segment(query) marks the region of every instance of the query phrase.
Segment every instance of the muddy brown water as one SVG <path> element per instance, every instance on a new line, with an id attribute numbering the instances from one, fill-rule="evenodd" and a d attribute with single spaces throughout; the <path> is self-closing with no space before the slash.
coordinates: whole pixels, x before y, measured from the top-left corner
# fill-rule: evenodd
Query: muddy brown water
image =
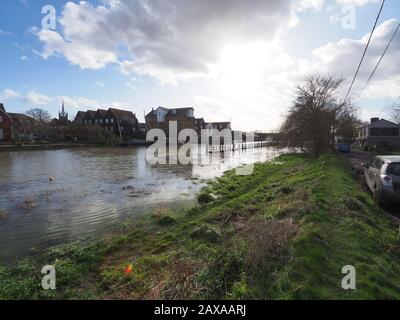
<path id="1" fill-rule="evenodd" d="M 0 210 L 7 210 L 7 219 L 0 221 L 0 263 L 7 262 L 34 253 L 38 253 L 51 246 L 65 243 L 88 236 L 98 237 L 121 225 L 124 221 L 134 220 L 142 215 L 149 214 L 158 208 L 184 208 L 196 205 L 196 195 L 204 184 L 203 180 L 219 176 L 228 170 L 249 163 L 269 160 L 288 151 L 274 148 L 262 148 L 253 150 L 229 152 L 208 164 L 190 165 L 150 165 L 146 160 L 146 146 L 133 148 L 91 148 L 39 151 L 10 151 L 0 152 Z"/>

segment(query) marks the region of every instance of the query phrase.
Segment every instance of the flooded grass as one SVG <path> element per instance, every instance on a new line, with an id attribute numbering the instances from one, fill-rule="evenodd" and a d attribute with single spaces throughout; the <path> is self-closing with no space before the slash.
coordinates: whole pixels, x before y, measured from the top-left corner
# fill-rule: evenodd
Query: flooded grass
<path id="1" fill-rule="evenodd" d="M 200 193 L 212 195 L 212 201 L 204 201 L 201 206 L 186 210 L 169 210 L 161 207 L 148 216 L 133 223 L 125 223 L 122 233 L 91 243 L 76 243 L 52 249 L 39 259 L 19 261 L 13 267 L 0 267 L 0 299 L 257 299 L 400 299 L 400 242 L 397 237 L 398 228 L 382 210 L 375 206 L 369 195 L 362 192 L 344 160 L 333 154 L 325 154 L 318 160 L 312 160 L 302 155 L 282 155 L 273 163 L 257 164 L 252 176 L 237 176 L 231 171 L 209 183 Z M 41 278 L 40 269 L 45 264 L 55 265 L 57 272 L 57 291 L 44 291 L 40 288 Z M 346 265 L 354 265 L 357 271 L 357 290 L 346 291 L 341 288 L 342 268 Z"/>

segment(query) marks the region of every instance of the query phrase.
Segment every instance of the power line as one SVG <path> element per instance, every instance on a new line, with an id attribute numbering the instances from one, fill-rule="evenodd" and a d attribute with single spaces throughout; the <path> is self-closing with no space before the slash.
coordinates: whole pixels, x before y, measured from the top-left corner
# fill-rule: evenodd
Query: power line
<path id="1" fill-rule="evenodd" d="M 364 59 L 370 43 L 375 30 L 378 22 L 386 0 L 383 0 L 379 11 L 374 24 L 373 28 L 371 32 L 367 43 L 362 56 L 359 64 L 348 91 L 343 102 L 344 103 L 345 103 L 354 85 L 354 84 L 359 72 Z"/>
<path id="2" fill-rule="evenodd" d="M 380 64 L 387 52 L 397 33 L 400 28 L 400 23 L 399 23 L 393 35 L 385 49 L 380 58 L 373 71 L 367 81 L 363 89 L 364 91 L 365 89 L 374 76 Z"/>
<path id="3" fill-rule="evenodd" d="M 382 61 L 391 45 L 396 35 L 400 28 L 400 22 L 395 30 L 395 31 L 387 45 L 384 50 L 380 58 L 377 63 L 368 79 L 365 84 L 357 99 L 358 100 L 371 81 L 375 75 Z"/>

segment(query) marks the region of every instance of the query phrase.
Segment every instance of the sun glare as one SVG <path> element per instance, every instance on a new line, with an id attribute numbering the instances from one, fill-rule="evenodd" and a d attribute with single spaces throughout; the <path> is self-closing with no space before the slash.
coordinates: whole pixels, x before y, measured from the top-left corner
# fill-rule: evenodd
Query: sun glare
<path id="1" fill-rule="evenodd" d="M 220 84 L 222 93 L 235 99 L 246 100 L 251 99 L 257 91 L 261 89 L 263 72 L 268 61 L 268 52 L 265 45 L 257 44 L 250 45 L 230 45 L 225 47 L 222 52 L 219 66 L 220 76 Z"/>

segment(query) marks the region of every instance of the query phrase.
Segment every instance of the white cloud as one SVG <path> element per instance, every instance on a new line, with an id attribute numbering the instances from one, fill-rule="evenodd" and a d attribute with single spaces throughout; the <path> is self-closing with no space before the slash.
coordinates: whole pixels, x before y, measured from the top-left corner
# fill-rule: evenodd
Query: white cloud
<path id="1" fill-rule="evenodd" d="M 54 31 L 44 29 L 37 32 L 39 39 L 45 44 L 41 56 L 46 59 L 53 55 L 61 54 L 74 65 L 78 65 L 83 69 L 99 69 L 103 68 L 110 63 L 117 62 L 117 57 L 112 51 L 102 50 L 101 48 L 91 47 L 83 43 L 66 41 L 61 35 Z"/>
<path id="2" fill-rule="evenodd" d="M 325 0 L 300 0 L 298 4 L 297 10 L 301 12 L 304 11 L 311 10 L 309 9 L 316 11 L 320 11 L 323 9 L 325 2 Z"/>
<path id="3" fill-rule="evenodd" d="M 29 59 L 28 58 L 27 56 L 21 56 L 21 60 L 25 61 Z"/>
<path id="4" fill-rule="evenodd" d="M 369 36 L 368 34 L 357 40 L 343 39 L 335 43 L 330 43 L 313 51 L 313 60 L 312 71 L 342 76 L 350 81 L 353 77 Z M 400 92 L 398 79 L 400 75 L 400 65 L 396 62 L 400 60 L 400 41 L 394 40 L 392 44 L 381 64 L 373 80 L 364 93 L 364 97 L 385 98 L 396 96 L 396 91 Z M 355 85 L 353 92 L 360 93 L 379 59 L 383 51 L 393 34 L 393 33 L 399 22 L 395 19 L 391 19 L 378 26 L 375 32 Z"/>
<path id="5" fill-rule="evenodd" d="M 53 101 L 54 100 L 50 97 L 43 94 L 40 94 L 35 91 L 31 91 L 23 98 L 23 102 L 28 104 L 35 105 L 46 105 Z"/>
<path id="6" fill-rule="evenodd" d="M 2 100 L 7 100 L 12 98 L 17 97 L 20 95 L 19 92 L 12 90 L 7 88 L 7 89 L 4 90 L 0 97 L 1 97 Z"/>
<path id="7" fill-rule="evenodd" d="M 42 57 L 46 59 L 54 55 L 63 55 L 72 65 L 77 65 L 84 69 L 101 69 L 110 64 L 118 64 L 122 72 L 148 75 L 163 82 L 174 83 L 209 74 L 211 66 L 219 60 L 221 52 L 226 45 L 238 43 L 249 43 L 257 41 L 269 42 L 281 31 L 285 30 L 296 23 L 296 11 L 312 9 L 321 10 L 324 0 L 292 0 L 288 1 L 274 0 L 250 0 L 245 2 L 241 0 L 178 0 L 174 1 L 156 0 L 147 1 L 131 0 L 104 0 L 103 5 L 95 6 L 84 0 L 78 3 L 68 2 L 64 7 L 60 20 L 61 31 L 41 30 L 33 30 L 43 44 Z"/>
<path id="8" fill-rule="evenodd" d="M 363 6 L 372 3 L 376 3 L 382 1 L 380 0 L 336 0 L 337 4 L 341 5 L 342 6 Z"/>
<path id="9" fill-rule="evenodd" d="M 80 97 L 58 96 L 59 105 L 63 101 L 66 108 L 70 108 L 75 109 L 75 111 L 82 110 L 80 111 L 90 110 L 88 109 L 94 110 L 101 109 L 116 108 L 128 110 L 132 109 L 128 103 L 115 101 L 111 102 L 101 102 L 95 99 L 88 98 L 84 97 Z"/>

